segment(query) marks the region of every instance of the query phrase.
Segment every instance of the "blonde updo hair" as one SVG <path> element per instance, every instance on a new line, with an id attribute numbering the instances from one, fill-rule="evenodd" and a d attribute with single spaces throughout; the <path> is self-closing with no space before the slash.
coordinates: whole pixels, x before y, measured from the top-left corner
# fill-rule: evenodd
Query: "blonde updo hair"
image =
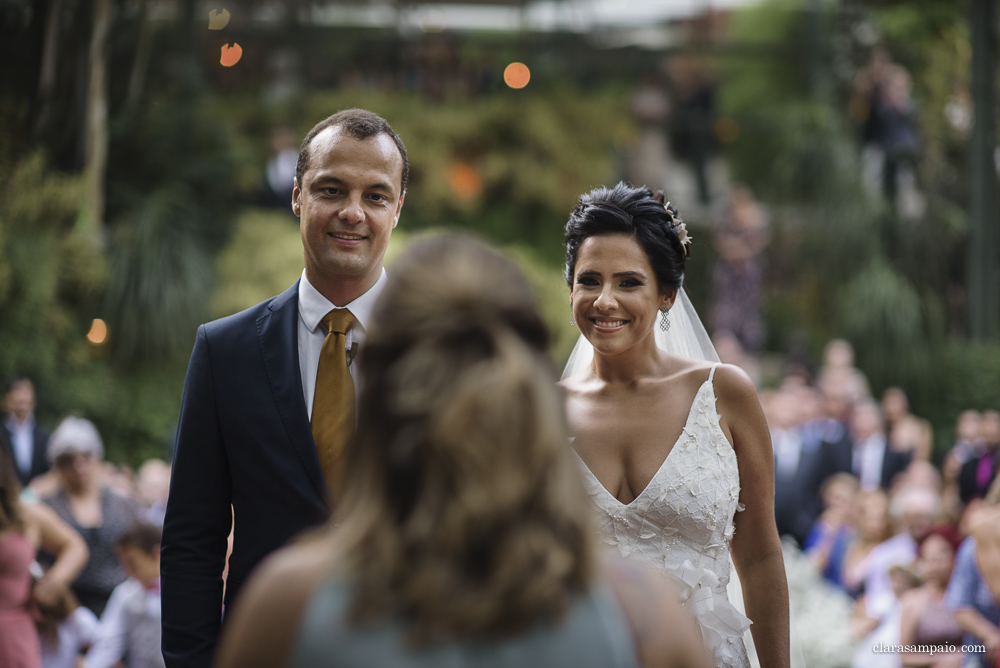
<path id="1" fill-rule="evenodd" d="M 400 613 L 410 622 L 411 639 L 418 643 L 471 637 L 498 638 L 513 636 L 538 622 L 559 620 L 573 596 L 587 589 L 595 566 L 587 499 L 568 445 L 562 397 L 547 352 L 548 334 L 527 283 L 507 260 L 471 239 L 449 235 L 416 242 L 395 261 L 368 327 L 361 365 L 358 433 L 346 457 L 333 541 L 343 556 L 341 563 L 354 589 L 350 620 L 355 623 Z"/>

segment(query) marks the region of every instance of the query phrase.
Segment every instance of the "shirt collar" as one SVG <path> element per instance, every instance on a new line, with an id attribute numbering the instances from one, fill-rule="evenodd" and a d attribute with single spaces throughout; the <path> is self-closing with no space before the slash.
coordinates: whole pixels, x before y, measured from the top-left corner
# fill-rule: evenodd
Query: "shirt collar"
<path id="1" fill-rule="evenodd" d="M 34 416 L 30 414 L 27 418 L 24 423 L 19 422 L 16 416 L 12 413 L 7 413 L 5 417 L 5 423 L 7 427 L 11 432 L 15 433 L 19 431 L 33 431 L 35 424 Z"/>
<path id="2" fill-rule="evenodd" d="M 300 317 L 310 332 L 315 332 L 328 312 L 337 307 L 319 292 L 308 280 L 303 269 L 298 291 Z M 387 280 L 387 274 L 383 268 L 380 276 L 374 285 L 361 295 L 343 307 L 349 309 L 362 329 L 366 328 L 376 301 L 384 288 Z"/>

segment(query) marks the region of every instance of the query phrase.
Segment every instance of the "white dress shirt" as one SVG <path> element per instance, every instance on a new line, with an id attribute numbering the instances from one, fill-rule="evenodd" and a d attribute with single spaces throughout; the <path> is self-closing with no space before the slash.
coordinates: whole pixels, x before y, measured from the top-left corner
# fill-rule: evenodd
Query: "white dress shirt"
<path id="1" fill-rule="evenodd" d="M 852 467 L 855 474 L 859 479 L 861 488 L 865 490 L 872 490 L 877 489 L 881 486 L 882 469 L 886 448 L 886 440 L 883 434 L 876 434 L 865 440 L 854 445 L 852 456 Z"/>
<path id="2" fill-rule="evenodd" d="M 114 589 L 100 620 L 94 643 L 85 658 L 84 668 L 110 668 L 127 657 L 128 668 L 163 668 L 164 662 L 160 651 L 161 641 L 161 600 L 158 587 L 149 591 L 135 579 L 128 578 Z"/>
<path id="3" fill-rule="evenodd" d="M 8 414 L 5 424 L 10 433 L 15 459 L 15 464 L 20 472 L 26 474 L 31 470 L 34 445 L 33 433 L 35 426 L 34 416 L 29 415 L 22 424 L 14 414 Z"/>
<path id="4" fill-rule="evenodd" d="M 772 432 L 773 453 L 775 460 L 777 478 L 790 479 L 795 477 L 801 457 L 803 442 L 800 432 L 795 429 L 784 430 L 775 428 Z"/>
<path id="5" fill-rule="evenodd" d="M 356 324 L 346 333 L 346 348 L 351 351 L 355 343 L 359 346 L 363 343 L 366 324 L 369 320 L 375 303 L 385 286 L 387 276 L 383 267 L 381 275 L 374 285 L 366 292 L 344 307 L 337 307 L 322 295 L 308 280 L 304 270 L 298 288 L 299 307 L 299 318 L 297 330 L 299 362 L 303 393 L 308 415 L 311 420 L 317 372 L 321 349 L 327 333 L 321 326 L 322 319 L 334 308 L 348 308 L 356 319 Z M 348 367 L 357 388 L 357 367 L 352 363 Z"/>

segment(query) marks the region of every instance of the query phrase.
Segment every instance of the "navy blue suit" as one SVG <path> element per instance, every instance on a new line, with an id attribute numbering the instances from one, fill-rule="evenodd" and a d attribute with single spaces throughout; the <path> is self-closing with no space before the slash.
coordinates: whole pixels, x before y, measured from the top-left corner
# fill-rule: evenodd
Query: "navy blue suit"
<path id="1" fill-rule="evenodd" d="M 166 666 L 210 666 L 220 628 L 223 598 L 223 572 L 232 512 L 235 523 L 233 547 L 226 584 L 225 603 L 228 610 L 254 567 L 266 556 L 300 532 L 323 522 L 329 515 L 329 501 L 304 402 L 297 347 L 298 283 L 282 294 L 245 311 L 199 327 L 184 386 L 171 485 L 164 525 L 161 557 L 163 650 Z"/>
<path id="2" fill-rule="evenodd" d="M 26 487 L 32 479 L 49 471 L 50 467 L 47 457 L 47 449 L 49 433 L 36 426 L 32 432 L 33 441 L 30 467 L 26 471 L 19 468 L 14 452 L 13 443 L 13 435 L 3 423 L 4 414 L 0 413 L 0 445 L 14 465 L 17 476 L 22 487 Z"/>

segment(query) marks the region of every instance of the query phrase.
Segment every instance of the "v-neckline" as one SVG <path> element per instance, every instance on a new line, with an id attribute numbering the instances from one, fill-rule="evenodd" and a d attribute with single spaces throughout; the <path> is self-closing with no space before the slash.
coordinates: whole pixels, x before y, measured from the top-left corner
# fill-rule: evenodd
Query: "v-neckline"
<path id="1" fill-rule="evenodd" d="M 646 492 L 659 475 L 688 432 L 688 427 L 694 413 L 695 408 L 704 390 L 706 385 L 711 385 L 714 373 L 710 373 L 708 377 L 699 388 L 690 406 L 684 426 L 680 434 L 671 447 L 658 468 L 642 490 L 627 504 L 622 502 L 605 487 L 574 448 L 570 448 L 580 461 L 583 467 L 604 494 L 620 507 L 627 509 L 632 507 Z"/>

